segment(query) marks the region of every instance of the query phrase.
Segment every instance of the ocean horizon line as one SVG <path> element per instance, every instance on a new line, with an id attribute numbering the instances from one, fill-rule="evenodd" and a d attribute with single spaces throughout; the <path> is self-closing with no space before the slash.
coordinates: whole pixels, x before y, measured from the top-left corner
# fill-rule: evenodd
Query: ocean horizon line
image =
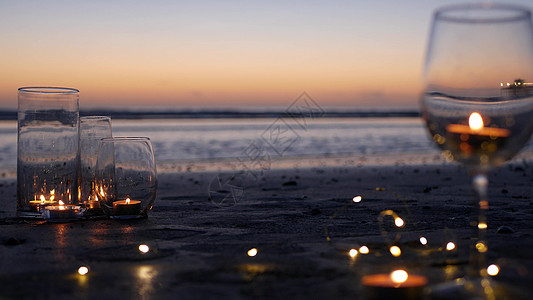
<path id="1" fill-rule="evenodd" d="M 248 110 L 226 109 L 198 109 L 192 110 L 188 109 L 163 111 L 151 109 L 149 110 L 125 110 L 103 109 L 80 109 L 80 116 L 99 115 L 109 116 L 113 119 L 245 119 L 276 118 L 281 117 L 314 118 L 388 118 L 395 117 L 399 118 L 406 117 L 420 117 L 420 111 L 408 109 L 404 110 L 394 109 L 388 110 L 380 108 L 375 110 L 354 110 L 344 111 L 334 110 L 330 111 L 324 110 L 301 110 L 297 111 L 279 110 Z M 0 110 L 0 120 L 17 120 L 17 110 L 4 109 L 6 110 Z"/>

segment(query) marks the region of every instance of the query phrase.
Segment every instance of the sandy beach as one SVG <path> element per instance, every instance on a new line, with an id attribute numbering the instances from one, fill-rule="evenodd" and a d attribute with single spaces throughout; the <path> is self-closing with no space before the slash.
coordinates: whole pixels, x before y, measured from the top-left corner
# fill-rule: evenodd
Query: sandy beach
<path id="1" fill-rule="evenodd" d="M 276 165 L 253 176 L 245 176 L 219 163 L 217 171 L 193 164 L 160 168 L 158 197 L 148 219 L 123 221 L 101 219 L 58 224 L 15 219 L 15 179 L 8 176 L 0 180 L 0 193 L 3 199 L 0 203 L 0 279 L 2 283 L 0 298 L 89 299 L 133 298 L 234 299 L 269 298 L 302 299 L 364 299 L 365 295 L 360 283 L 362 276 L 401 268 L 428 277 L 430 286 L 462 276 L 468 263 L 470 205 L 472 198 L 469 177 L 460 166 L 431 157 L 416 163 L 403 160 L 378 164 L 374 160 L 360 157 L 347 160 L 339 159 Z M 490 176 L 490 209 L 488 213 L 489 263 L 497 263 L 502 270 L 493 279 L 505 287 L 500 299 L 527 299 L 533 292 L 532 222 L 533 203 L 530 185 L 533 180 L 533 164 L 528 160 L 519 160 L 502 167 Z M 391 217 L 378 218 L 385 210 L 392 210 L 406 222 L 403 228 L 395 228 Z M 370 252 L 351 258 L 347 251 L 367 245 Z M 403 254 L 395 258 L 387 251 L 395 240 Z M 76 274 L 79 266 L 87 266 L 90 272 L 84 276 Z M 150 252 L 143 254 L 137 249 L 140 244 L 150 245 Z M 457 245 L 454 251 L 445 251 L 445 246 L 451 240 Z M 251 248 L 257 248 L 257 255 L 252 257 L 247 254 Z M 424 247 L 419 241 L 421 235 L 429 241 Z M 357 194 L 363 199 L 358 203 L 351 201 Z M 232 176 L 242 181 L 225 182 Z"/>

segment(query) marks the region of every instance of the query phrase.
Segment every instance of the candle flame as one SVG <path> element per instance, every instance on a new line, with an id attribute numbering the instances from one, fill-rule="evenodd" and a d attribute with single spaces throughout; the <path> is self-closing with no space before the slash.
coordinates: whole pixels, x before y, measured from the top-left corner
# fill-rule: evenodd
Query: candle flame
<path id="1" fill-rule="evenodd" d="M 130 204 L 130 200 L 131 202 L 130 198 L 127 198 L 125 201 L 126 204 Z"/>
<path id="2" fill-rule="evenodd" d="M 64 210 L 66 208 L 62 205 L 66 204 L 61 200 L 59 200 L 59 208 L 60 210 Z"/>
<path id="3" fill-rule="evenodd" d="M 79 267 L 78 272 L 78 274 L 83 276 L 87 274 L 88 274 L 89 270 L 88 267 L 84 266 L 80 266 L 82 267 Z"/>
<path id="4" fill-rule="evenodd" d="M 253 257 L 257 255 L 258 253 L 258 252 L 257 248 L 252 248 L 247 252 L 248 256 Z"/>
<path id="5" fill-rule="evenodd" d="M 481 115 L 479 113 L 475 112 L 474 112 L 470 115 L 469 120 L 469 125 L 472 130 L 479 130 L 483 128 L 484 126 L 483 120 Z"/>
<path id="6" fill-rule="evenodd" d="M 99 201 L 99 199 L 97 195 L 95 195 L 95 201 Z"/>
<path id="7" fill-rule="evenodd" d="M 50 195 L 55 195 L 55 189 L 54 189 L 50 191 Z"/>
<path id="8" fill-rule="evenodd" d="M 392 281 L 395 283 L 400 284 L 405 282 L 408 278 L 408 273 L 404 270 L 396 270 L 392 272 L 391 272 L 390 276 Z"/>
<path id="9" fill-rule="evenodd" d="M 41 195 L 40 198 L 40 200 L 43 204 L 46 200 L 44 196 L 45 195 Z"/>

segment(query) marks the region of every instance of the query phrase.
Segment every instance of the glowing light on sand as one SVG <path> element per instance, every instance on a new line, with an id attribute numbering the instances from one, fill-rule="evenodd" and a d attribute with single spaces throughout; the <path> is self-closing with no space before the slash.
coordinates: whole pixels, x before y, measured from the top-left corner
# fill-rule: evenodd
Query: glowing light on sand
<path id="1" fill-rule="evenodd" d="M 473 130 L 479 130 L 483 128 L 484 127 L 483 120 L 480 114 L 476 112 L 474 112 L 470 115 L 469 120 L 469 127 Z"/>
<path id="2" fill-rule="evenodd" d="M 78 274 L 84 276 L 82 275 L 86 275 L 89 271 L 88 267 L 84 266 L 80 266 L 82 267 L 79 267 L 78 272 Z"/>
<path id="3" fill-rule="evenodd" d="M 452 242 L 448 242 L 446 246 L 446 250 L 451 251 L 455 249 L 456 247 L 456 245 Z"/>
<path id="4" fill-rule="evenodd" d="M 396 227 L 398 227 L 399 228 L 404 226 L 405 224 L 405 222 L 400 217 L 396 217 L 394 220 Z"/>
<path id="5" fill-rule="evenodd" d="M 148 245 L 144 244 L 140 244 L 138 248 L 140 252 L 144 254 L 148 252 L 149 252 L 150 249 Z"/>
<path id="6" fill-rule="evenodd" d="M 487 229 L 488 225 L 487 227 L 487 223 L 482 222 L 478 224 L 478 229 Z"/>
<path id="7" fill-rule="evenodd" d="M 361 202 L 362 198 L 361 196 L 357 196 L 353 197 L 352 201 L 355 203 L 357 203 Z"/>
<path id="8" fill-rule="evenodd" d="M 397 246 L 391 246 L 389 250 L 391 254 L 395 257 L 397 257 L 401 255 L 401 249 Z"/>
<path id="9" fill-rule="evenodd" d="M 427 245 L 428 241 L 427 238 L 426 238 L 422 236 L 419 240 L 422 245 Z"/>
<path id="10" fill-rule="evenodd" d="M 396 270 L 392 272 L 391 271 L 390 277 L 393 282 L 399 284 L 405 282 L 408 278 L 409 275 L 408 274 L 405 270 Z"/>
<path id="11" fill-rule="evenodd" d="M 488 248 L 487 247 L 484 243 L 480 242 L 479 241 L 476 245 L 476 250 L 477 248 L 478 252 L 483 253 L 487 252 Z"/>
<path id="12" fill-rule="evenodd" d="M 358 255 L 358 251 L 355 249 L 351 249 L 349 252 L 349 256 L 352 258 L 354 258 Z"/>
<path id="13" fill-rule="evenodd" d="M 495 265 L 496 264 L 492 264 L 487 267 L 487 274 L 491 276 L 497 276 L 500 270 L 499 266 Z"/>
<path id="14" fill-rule="evenodd" d="M 255 248 L 251 248 L 253 249 L 248 250 L 247 254 L 249 255 L 247 256 L 253 257 L 257 255 L 258 254 L 258 250 Z"/>
<path id="15" fill-rule="evenodd" d="M 368 254 L 369 252 L 369 248 L 366 246 L 362 246 L 359 248 L 359 252 L 362 254 Z"/>

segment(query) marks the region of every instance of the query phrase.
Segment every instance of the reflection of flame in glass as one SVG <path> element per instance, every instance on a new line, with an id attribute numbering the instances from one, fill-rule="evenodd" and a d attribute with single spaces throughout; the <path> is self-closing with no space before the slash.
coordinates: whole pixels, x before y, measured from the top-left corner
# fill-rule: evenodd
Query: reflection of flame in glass
<path id="1" fill-rule="evenodd" d="M 470 115 L 469 120 L 469 127 L 473 130 L 479 130 L 483 128 L 484 126 L 483 120 L 480 114 L 476 112 L 474 112 Z"/>
<path id="2" fill-rule="evenodd" d="M 65 208 L 66 207 L 62 206 L 66 204 L 61 200 L 59 200 L 59 208 L 60 210 L 64 210 Z"/>
<path id="3" fill-rule="evenodd" d="M 390 276 L 392 281 L 395 283 L 399 284 L 405 282 L 408 278 L 408 273 L 404 270 L 396 270 L 392 272 L 391 272 Z"/>

